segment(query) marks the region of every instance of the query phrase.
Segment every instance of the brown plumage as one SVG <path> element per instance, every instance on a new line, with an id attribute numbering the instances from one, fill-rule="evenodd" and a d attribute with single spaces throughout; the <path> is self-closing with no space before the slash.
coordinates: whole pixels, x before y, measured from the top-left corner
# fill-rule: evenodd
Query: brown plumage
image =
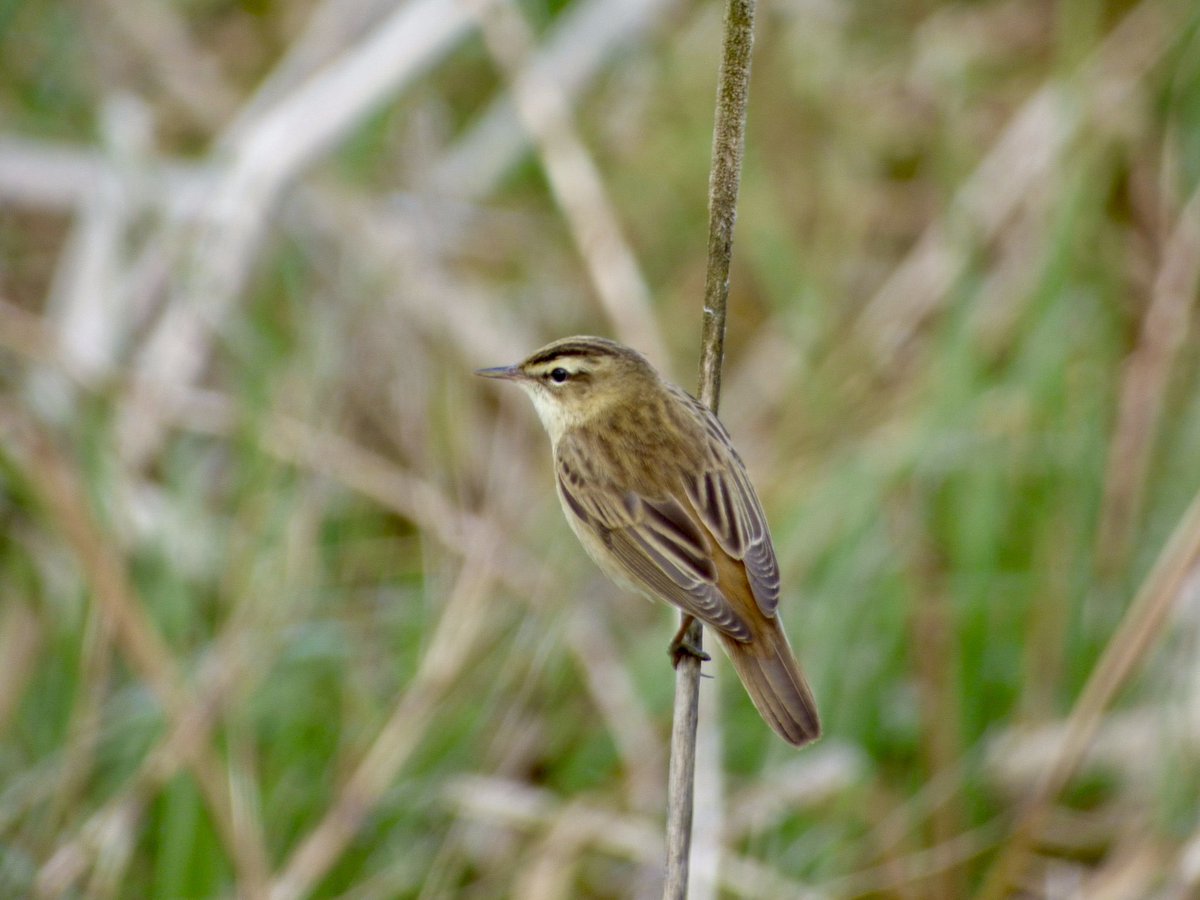
<path id="1" fill-rule="evenodd" d="M 764 615 L 755 603 L 747 601 L 750 591 L 743 564 L 724 554 L 719 554 L 717 583 L 723 594 L 737 598 L 730 601 L 747 619 L 751 635 L 748 641 L 740 641 L 717 630 L 718 639 L 759 713 L 775 732 L 791 744 L 801 746 L 820 736 L 820 725 L 814 698 L 795 658 L 786 635 L 777 617 Z"/>
<path id="2" fill-rule="evenodd" d="M 591 557 L 616 582 L 670 603 L 708 625 L 716 634 L 761 716 L 782 738 L 798 746 L 813 740 L 821 733 L 815 703 L 778 618 L 779 571 L 762 507 L 724 427 L 705 406 L 661 377 L 640 354 L 615 342 L 593 337 L 571 337 L 552 343 L 516 366 L 480 371 L 484 376 L 514 380 L 529 393 L 552 441 L 558 493 L 568 522 Z"/>

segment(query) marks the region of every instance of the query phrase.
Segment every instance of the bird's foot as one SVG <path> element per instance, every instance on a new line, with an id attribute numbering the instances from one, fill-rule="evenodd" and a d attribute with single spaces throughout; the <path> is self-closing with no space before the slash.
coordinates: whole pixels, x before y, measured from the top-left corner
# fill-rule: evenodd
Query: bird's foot
<path id="1" fill-rule="evenodd" d="M 711 656 L 702 649 L 689 640 L 686 634 L 686 626 L 679 631 L 671 642 L 668 648 L 668 654 L 671 658 L 673 667 L 676 668 L 684 658 L 691 657 L 697 659 L 702 662 L 711 660 Z"/>

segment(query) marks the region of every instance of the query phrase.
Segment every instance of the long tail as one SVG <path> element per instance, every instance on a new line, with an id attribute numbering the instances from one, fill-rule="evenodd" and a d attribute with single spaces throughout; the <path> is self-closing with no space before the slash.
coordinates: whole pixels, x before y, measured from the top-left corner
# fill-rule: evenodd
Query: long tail
<path id="1" fill-rule="evenodd" d="M 783 629 L 775 619 L 761 619 L 752 641 L 743 643 L 717 632 L 724 649 L 746 690 L 762 717 L 783 739 L 796 746 L 802 746 L 818 738 L 821 732 L 819 718 L 811 691 L 795 659 Z"/>

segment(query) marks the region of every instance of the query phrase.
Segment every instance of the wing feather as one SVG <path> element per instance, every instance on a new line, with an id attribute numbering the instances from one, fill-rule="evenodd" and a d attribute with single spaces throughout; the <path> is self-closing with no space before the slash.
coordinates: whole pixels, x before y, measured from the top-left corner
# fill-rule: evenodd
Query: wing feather
<path id="1" fill-rule="evenodd" d="M 749 627 L 717 587 L 712 542 L 731 558 L 742 562 L 755 600 L 762 614 L 773 618 L 779 602 L 780 574 L 762 505 L 722 423 L 708 409 L 682 390 L 674 389 L 680 399 L 692 406 L 703 423 L 698 456 L 680 475 L 680 496 L 649 497 L 618 486 L 598 484 L 589 478 L 586 490 L 578 473 L 590 470 L 586 460 L 568 440 L 560 442 L 556 452 L 558 485 L 565 505 L 582 528 L 599 539 L 615 558 L 621 573 L 633 584 L 669 602 L 738 640 L 748 639 Z M 589 548 L 603 568 L 606 562 Z"/>
<path id="2" fill-rule="evenodd" d="M 685 478 L 687 494 L 704 524 L 725 552 L 744 563 L 751 587 L 760 610 L 767 616 L 773 616 L 778 605 L 780 590 L 780 574 L 764 512 L 743 464 L 722 424 L 709 410 L 697 401 L 691 401 L 706 423 L 702 471 Z"/>
<path id="3" fill-rule="evenodd" d="M 630 491 L 605 490 L 593 485 L 585 492 L 571 485 L 559 467 L 558 486 L 566 507 L 584 529 L 600 541 L 608 549 L 625 579 L 641 589 L 669 602 L 732 638 L 741 641 L 750 640 L 750 629 L 746 622 L 734 609 L 716 585 L 717 574 L 703 529 L 684 506 L 673 498 L 649 499 Z M 603 568 L 606 562 L 593 552 Z"/>

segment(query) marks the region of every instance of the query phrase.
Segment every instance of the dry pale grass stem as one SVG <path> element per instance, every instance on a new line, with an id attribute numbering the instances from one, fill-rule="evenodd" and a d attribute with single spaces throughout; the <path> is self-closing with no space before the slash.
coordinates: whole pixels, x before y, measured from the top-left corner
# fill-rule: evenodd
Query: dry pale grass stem
<path id="1" fill-rule="evenodd" d="M 487 47 L 508 80 L 515 109 L 536 146 L 539 159 L 597 293 L 618 337 L 644 352 L 657 365 L 667 360 L 666 347 L 652 314 L 651 294 L 621 227 L 597 167 L 574 126 L 565 92 L 532 62 L 534 39 L 519 7 L 509 0 L 478 4 L 478 21 Z"/>
<path id="2" fill-rule="evenodd" d="M 1195 578 L 1200 560 L 1200 492 L 1190 504 L 1126 612 L 1067 719 L 1065 733 L 1050 764 L 1042 770 L 1013 836 L 990 871 L 982 893 L 986 897 L 1002 897 L 1027 865 L 1030 847 L 1049 812 L 1049 804 L 1055 799 L 1078 768 L 1103 721 L 1103 715 L 1117 693 L 1154 646 L 1188 579 Z"/>
<path id="3" fill-rule="evenodd" d="M 204 223 L 192 240 L 191 251 L 180 266 L 165 312 L 143 345 L 136 368 L 140 385 L 153 385 L 154 396 L 130 403 L 121 427 L 123 454 L 134 469 L 161 444 L 162 430 L 156 409 L 173 407 L 200 374 L 209 355 L 212 336 L 231 313 L 283 191 L 351 129 L 409 81 L 418 77 L 462 37 L 470 19 L 462 5 L 425 0 L 403 6 L 354 46 L 258 114 L 253 123 L 240 122 L 236 141 L 222 148 L 222 173 L 213 188 Z"/>
<path id="4" fill-rule="evenodd" d="M 109 841 L 126 842 L 128 830 L 134 827 L 148 789 L 164 780 L 180 762 L 186 762 L 202 790 L 233 859 L 251 861 L 246 883 L 254 883 L 253 872 L 266 859 L 262 834 L 247 834 L 234 827 L 226 788 L 225 765 L 209 748 L 207 733 L 214 711 L 208 697 L 191 699 L 171 653 L 150 621 L 125 572 L 125 562 L 85 504 L 86 493 L 77 472 L 48 436 L 31 427 L 23 427 L 23 459 L 33 473 L 48 512 L 76 556 L 101 613 L 128 662 L 152 690 L 171 726 L 171 737 L 148 759 L 153 761 L 141 785 L 131 785 L 129 796 L 110 804 L 107 812 L 98 814 L 90 820 Z M 49 860 L 40 877 L 41 890 L 54 892 L 68 888 L 88 862 L 77 845 L 67 844 Z M 106 858 L 99 853 L 97 863 Z"/>
<path id="5" fill-rule="evenodd" d="M 1088 121 L 1104 122 L 1109 113 L 1135 95 L 1145 74 L 1172 48 L 1182 10 L 1178 5 L 1144 0 L 1128 12 L 1086 62 L 1070 89 L 1056 81 L 1046 84 L 1021 106 L 984 158 L 958 190 L 946 215 L 931 223 L 909 253 L 874 294 L 860 316 L 858 327 L 885 365 L 896 359 L 921 325 L 940 310 L 965 271 L 973 248 L 994 240 L 1028 196 L 1047 189 L 1060 170 L 1064 155 Z"/>
<path id="6" fill-rule="evenodd" d="M 1099 565 L 1109 573 L 1122 570 L 1141 516 L 1152 451 L 1161 426 L 1169 380 L 1186 339 L 1200 281 L 1200 191 L 1196 192 L 1184 203 L 1176 223 L 1163 246 L 1162 258 L 1142 324 L 1137 346 L 1126 362 L 1105 481 L 1105 499 L 1100 521 L 1096 553 Z"/>
<path id="7" fill-rule="evenodd" d="M 439 704 L 471 659 L 488 627 L 487 603 L 492 585 L 485 568 L 467 565 L 446 604 L 419 668 L 364 757 L 350 775 L 317 825 L 303 838 L 273 880 L 267 895 L 275 900 L 307 896 L 335 862 L 435 720 Z M 490 555 L 487 547 L 475 548 L 484 561 Z"/>
<path id="8" fill-rule="evenodd" d="M 602 74 L 614 54 L 624 50 L 629 42 L 640 40 L 679 5 L 678 0 L 580 0 L 566 8 L 536 46 L 528 45 L 516 78 L 540 91 L 553 90 L 562 92 L 560 107 L 568 111 L 579 94 Z M 526 153 L 532 136 L 547 126 L 529 127 L 510 94 L 498 95 L 446 151 L 433 167 L 432 179 L 439 190 L 457 198 L 482 199 L 492 194 Z M 543 110 L 540 114 L 557 115 L 553 110 Z M 508 51 L 519 50 L 519 44 Z"/>
<path id="9" fill-rule="evenodd" d="M 578 865 L 585 849 L 594 848 L 616 857 L 642 863 L 658 863 L 663 855 L 662 834 L 654 821 L 593 806 L 583 802 L 563 804 L 553 795 L 522 784 L 493 779 L 468 778 L 448 784 L 447 799 L 462 811 L 463 815 L 495 827 L 518 827 L 543 833 L 536 875 L 540 883 L 554 882 L 561 885 L 565 867 Z M 781 896 L 802 898 L 827 896 L 753 859 L 732 853 L 723 858 L 718 887 L 731 896 L 766 900 Z M 562 896 L 550 891 L 543 896 Z"/>

